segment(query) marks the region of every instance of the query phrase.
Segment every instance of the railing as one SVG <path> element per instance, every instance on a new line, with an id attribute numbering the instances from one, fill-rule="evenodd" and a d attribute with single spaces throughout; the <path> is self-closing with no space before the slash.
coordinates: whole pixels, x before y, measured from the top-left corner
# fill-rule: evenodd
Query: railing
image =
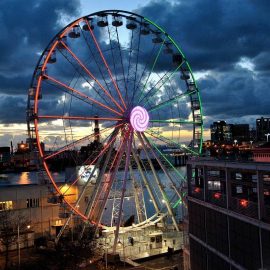
<path id="1" fill-rule="evenodd" d="M 231 209 L 236 212 L 253 218 L 258 218 L 258 204 L 256 203 L 243 198 L 236 198 L 232 197 L 231 204 Z"/>
<path id="2" fill-rule="evenodd" d="M 207 201 L 213 204 L 221 207 L 226 208 L 227 205 L 226 200 L 226 195 L 220 192 L 221 191 L 215 191 L 211 190 L 209 191 L 208 192 L 207 197 Z"/>

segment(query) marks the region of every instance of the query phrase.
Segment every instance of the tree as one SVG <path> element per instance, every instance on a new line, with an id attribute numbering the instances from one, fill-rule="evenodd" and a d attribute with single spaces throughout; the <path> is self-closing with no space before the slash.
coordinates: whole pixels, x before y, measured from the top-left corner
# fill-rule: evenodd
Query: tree
<path id="1" fill-rule="evenodd" d="M 5 210 L 0 212 L 0 244 L 4 249 L 5 264 L 4 269 L 6 270 L 8 269 L 9 261 L 9 255 L 10 247 L 15 244 L 19 244 L 18 233 L 19 231 L 24 232 L 26 229 L 28 224 L 27 219 L 23 216 L 11 210 Z"/>

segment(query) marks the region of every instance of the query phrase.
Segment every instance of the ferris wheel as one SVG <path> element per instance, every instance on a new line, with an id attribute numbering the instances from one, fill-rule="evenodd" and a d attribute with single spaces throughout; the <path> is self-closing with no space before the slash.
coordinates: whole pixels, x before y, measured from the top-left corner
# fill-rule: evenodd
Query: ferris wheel
<path id="1" fill-rule="evenodd" d="M 29 136 L 35 141 L 45 170 L 57 193 L 70 212 L 89 222 L 115 228 L 115 239 L 117 239 L 120 228 L 128 219 L 136 227 L 142 226 L 150 222 L 154 223 L 166 218 L 178 231 L 178 223 L 175 209 L 182 203 L 184 175 L 174 164 L 175 155 L 199 155 L 201 151 L 203 125 L 200 94 L 189 64 L 183 53 L 170 35 L 159 26 L 148 19 L 134 13 L 118 10 L 105 10 L 79 18 L 65 27 L 54 37 L 41 55 L 34 72 L 28 98 L 27 120 Z M 64 191 L 60 189 L 54 175 L 55 165 L 60 166 L 59 159 L 67 163 L 63 168 L 71 166 L 81 168 L 67 180 L 69 187 L 75 186 L 83 177 L 76 203 L 70 203 Z M 83 209 L 80 205 L 82 200 L 86 205 Z M 48 151 L 44 151 L 43 141 Z"/>

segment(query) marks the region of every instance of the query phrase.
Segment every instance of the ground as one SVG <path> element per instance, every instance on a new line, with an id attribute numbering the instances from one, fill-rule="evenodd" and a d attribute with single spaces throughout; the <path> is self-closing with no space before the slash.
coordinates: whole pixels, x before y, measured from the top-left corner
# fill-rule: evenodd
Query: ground
<path id="1" fill-rule="evenodd" d="M 165 254 L 166 255 L 156 257 L 151 259 L 148 258 L 137 262 L 142 265 L 139 267 L 135 267 L 125 264 L 121 263 L 115 266 L 109 265 L 108 269 L 112 270 L 115 269 L 123 270 L 124 269 L 137 269 L 156 270 L 160 269 L 167 270 L 182 270 L 182 264 L 183 262 L 182 253 L 178 253 L 169 256 Z M 24 267 L 23 268 L 24 263 L 33 262 L 31 263 L 37 262 L 39 266 L 40 268 L 33 267 L 34 270 L 43 269 L 44 258 L 42 254 L 36 252 L 34 248 L 28 249 L 21 249 L 21 265 L 22 265 L 21 269 L 29 269 Z M 9 269 L 17 269 L 18 261 L 17 251 L 10 252 L 10 256 L 11 268 Z M 93 270 L 97 269 L 98 270 L 105 269 L 105 263 L 100 263 L 99 266 L 96 264 L 90 264 L 85 267 L 81 267 L 80 269 L 89 270 Z M 0 254 L 0 270 L 4 270 L 4 261 L 3 254 Z M 68 267 L 64 267 L 63 270 L 72 270 L 72 268 Z M 53 267 L 49 269 L 57 269 Z M 40 265 L 38 262 L 41 262 Z"/>

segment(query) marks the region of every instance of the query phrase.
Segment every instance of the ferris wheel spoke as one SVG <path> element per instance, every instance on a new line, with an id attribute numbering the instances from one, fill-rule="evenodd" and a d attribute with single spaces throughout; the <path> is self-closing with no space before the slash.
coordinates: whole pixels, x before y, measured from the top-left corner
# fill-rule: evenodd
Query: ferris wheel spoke
<path id="1" fill-rule="evenodd" d="M 158 214 L 160 211 L 158 204 L 155 197 L 150 183 L 149 182 L 148 178 L 145 173 L 144 173 L 138 157 L 136 153 L 136 150 L 132 147 L 131 151 L 134 159 L 138 168 L 140 174 L 143 180 L 144 184 L 145 185 L 149 195 L 153 203 L 156 213 Z"/>
<path id="2" fill-rule="evenodd" d="M 141 223 L 147 220 L 147 215 L 144 197 L 141 181 L 137 180 L 136 182 L 136 178 L 131 165 L 129 165 L 129 169 L 132 182 L 134 197 L 135 204 L 138 223 Z"/>
<path id="3" fill-rule="evenodd" d="M 194 151 L 188 147 L 183 144 L 182 145 L 175 141 L 166 137 L 162 136 L 154 131 L 150 129 L 147 130 L 149 131 L 145 131 L 145 133 L 162 142 L 168 144 L 172 144 L 178 147 L 184 151 L 190 152 L 190 153 L 195 155 L 199 155 L 199 153 L 195 151 Z"/>
<path id="4" fill-rule="evenodd" d="M 176 173 L 184 182 L 186 182 L 186 178 L 179 172 L 167 158 L 158 148 L 153 141 L 149 138 L 147 138 L 148 140 L 155 149 L 162 157 L 167 163 Z"/>
<path id="5" fill-rule="evenodd" d="M 96 120 L 103 121 L 119 121 L 123 120 L 123 118 L 119 118 L 101 117 L 90 117 L 78 116 L 74 116 L 56 115 L 39 115 L 38 118 L 41 119 L 55 119 L 72 120 L 81 120 L 92 121 Z"/>
<path id="6" fill-rule="evenodd" d="M 91 163 L 84 168 L 83 172 L 74 180 L 70 186 L 65 192 L 65 193 L 74 185 L 79 181 L 82 174 L 85 173 L 85 172 L 89 167 L 97 162 L 104 154 L 110 146 L 116 139 L 117 135 L 117 133 L 103 148 Z"/>
<path id="7" fill-rule="evenodd" d="M 99 209 L 98 216 L 97 214 L 96 220 L 97 224 L 100 224 L 101 220 L 104 210 L 106 203 L 107 203 L 110 192 L 112 189 L 113 184 L 115 181 L 123 155 L 125 151 L 126 145 L 126 138 L 124 137 L 112 163 L 109 173 L 108 178 L 109 178 L 107 190 L 106 188 L 104 196 L 102 200 L 101 206 Z M 94 211 L 94 209 L 91 209 L 91 211 Z"/>
<path id="8" fill-rule="evenodd" d="M 69 59 L 67 55 L 62 52 L 63 51 L 58 49 L 63 56 L 72 66 L 75 70 L 75 72 L 79 74 L 92 88 L 99 97 L 109 106 L 112 104 L 109 104 L 108 100 L 104 99 L 106 98 L 100 94 L 99 90 L 95 87 L 94 83 L 90 82 L 90 81 L 86 74 L 83 74 L 82 70 L 77 67 L 74 62 Z M 95 61 L 95 58 L 92 53 L 92 57 Z M 100 69 L 99 65 L 97 65 L 99 69 Z M 104 79 L 103 73 L 102 76 Z M 108 87 L 107 83 L 106 86 Z"/>
<path id="9" fill-rule="evenodd" d="M 129 44 L 130 42 L 129 53 L 128 61 L 127 76 L 126 80 L 127 82 L 127 86 L 129 89 L 130 79 L 130 70 L 131 60 L 132 50 L 133 38 L 134 34 L 134 30 L 132 30 L 131 34 L 131 38 Z M 127 97 L 126 97 L 129 103 L 128 90 L 126 94 Z"/>
<path id="10" fill-rule="evenodd" d="M 113 112 L 118 115 L 122 116 L 122 114 L 115 110 L 96 100 L 75 89 L 59 81 L 52 77 L 47 75 L 43 75 L 44 77 L 45 78 L 55 83 L 72 92 L 78 95 L 86 100 L 90 101 L 112 112 Z"/>
<path id="11" fill-rule="evenodd" d="M 97 60 L 96 57 L 95 53 L 93 53 L 93 50 L 92 50 L 88 40 L 87 40 L 86 36 L 84 32 L 81 28 L 80 26 L 81 32 L 82 34 L 89 50 L 91 55 L 91 57 L 94 61 L 99 71 L 100 76 L 101 74 L 102 79 L 106 86 L 110 94 L 112 95 L 112 93 L 111 93 L 109 85 L 105 78 L 105 77 Z M 86 81 L 90 84 L 87 80 Z"/>
<path id="12" fill-rule="evenodd" d="M 130 162 L 130 156 L 133 139 L 133 130 L 129 131 L 128 132 L 128 136 L 127 147 L 126 156 L 124 173 L 122 190 L 120 204 L 119 209 L 118 218 L 116 226 L 114 242 L 113 251 L 115 253 L 118 240 L 119 232 L 121 221 L 123 209 L 123 205 L 124 197 L 126 190 L 126 183 L 128 175 L 128 170 Z"/>
<path id="13" fill-rule="evenodd" d="M 139 58 L 140 48 L 141 39 L 141 35 L 140 34 L 138 39 L 137 53 L 136 60 L 135 71 L 135 75 L 133 89 L 132 97 L 130 102 L 132 105 L 133 107 L 135 94 L 135 89 L 137 82 L 136 84 L 137 79 L 138 65 Z M 140 24 L 140 28 L 139 30 L 141 33 L 141 28 L 142 24 Z"/>
<path id="14" fill-rule="evenodd" d="M 177 119 L 173 120 L 149 120 L 149 122 L 156 123 L 160 123 L 175 124 L 199 124 L 199 122 L 196 122 L 183 119 Z"/>
<path id="15" fill-rule="evenodd" d="M 118 103 L 112 96 L 103 86 L 95 77 L 89 70 L 81 61 L 75 54 L 65 43 L 61 41 L 61 43 L 72 56 L 78 63 L 82 68 L 89 76 L 89 77 L 93 79 L 104 92 L 112 101 L 120 110 L 120 111 L 124 112 L 123 108 L 118 104 Z"/>
<path id="16" fill-rule="evenodd" d="M 90 175 L 79 196 L 74 205 L 74 209 L 77 209 L 79 206 L 79 204 L 85 192 L 87 186 L 90 181 L 90 180 L 93 176 L 97 168 L 97 165 L 100 163 L 98 162 L 96 163 Z M 71 215 L 68 218 L 65 223 L 62 227 L 56 238 L 56 242 L 58 242 L 63 233 L 70 221 L 73 213 L 73 211 L 71 211 Z M 64 196 L 66 194 L 64 193 L 60 195 Z M 85 218 L 85 215 L 84 216 Z"/>
<path id="17" fill-rule="evenodd" d="M 112 146 L 109 150 L 103 165 L 101 171 L 98 176 L 95 184 L 94 189 L 91 195 L 91 197 L 87 205 L 85 212 L 85 214 L 88 218 L 88 220 L 91 216 L 91 213 L 93 216 L 93 210 L 96 210 L 98 201 L 100 200 L 101 194 L 105 186 L 107 185 L 101 186 L 101 184 L 109 162 L 112 156 L 113 144 Z M 114 163 L 115 162 L 111 163 L 114 164 Z M 116 156 L 118 153 L 117 151 L 117 153 Z"/>
<path id="18" fill-rule="evenodd" d="M 72 212 L 73 214 L 74 210 L 78 209 L 79 204 L 84 194 L 91 179 L 94 175 L 95 172 L 98 167 L 100 167 L 100 164 L 103 158 L 103 155 L 99 156 L 97 161 L 92 170 L 90 175 L 82 189 L 77 200 L 76 199 L 75 206 L 72 208 Z M 60 238 L 66 227 L 70 221 L 71 218 L 71 214 L 66 221 L 64 225 L 61 229 L 58 235 L 57 234 L 56 242 L 58 242 Z M 110 138 L 111 139 L 113 139 L 110 142 L 110 147 L 109 151 L 110 153 L 113 148 L 113 147 L 115 140 L 115 135 L 116 137 L 119 130 L 120 129 L 115 129 Z M 86 220 L 89 218 L 85 215 L 84 214 L 84 219 Z M 67 191 L 65 191 L 62 195 L 64 196 Z M 81 176 L 80 174 L 79 178 Z M 68 190 L 70 187 L 67 189 Z"/>
<path id="19" fill-rule="evenodd" d="M 180 199 L 182 196 L 179 191 L 176 185 L 171 176 L 164 165 L 161 161 L 158 155 L 157 155 L 152 147 L 152 146 L 146 137 L 144 133 L 141 133 L 142 137 L 146 143 L 146 144 L 151 151 L 155 158 L 158 162 L 160 166 L 164 173 L 167 177 L 171 183 L 174 190 Z"/>
<path id="20" fill-rule="evenodd" d="M 125 86 L 125 94 L 126 100 L 128 100 L 127 97 L 128 99 L 128 94 L 127 79 L 125 73 L 125 71 L 123 61 L 122 51 L 119 37 L 118 29 L 116 27 L 116 32 L 118 47 L 119 52 L 120 56 L 120 60 L 122 69 L 122 73 Z"/>
<path id="21" fill-rule="evenodd" d="M 161 108 L 168 105 L 172 104 L 177 101 L 182 99 L 183 98 L 191 95 L 197 92 L 196 91 L 196 90 L 192 91 L 187 91 L 184 93 L 178 95 L 168 100 L 154 106 L 147 110 L 149 112 L 151 112 Z"/>
<path id="22" fill-rule="evenodd" d="M 142 91 L 140 86 L 145 74 L 148 66 L 151 61 L 151 59 L 149 56 L 149 60 L 145 62 L 144 68 L 139 80 L 138 81 L 138 82 L 135 88 L 135 93 L 134 93 L 136 97 L 136 95 L 139 88 L 139 94 L 141 93 L 142 95 Z M 156 45 L 157 44 L 155 44 L 152 49 L 150 55 L 152 56 L 154 52 Z M 138 100 L 140 99 L 140 95 L 138 99 Z"/>
<path id="23" fill-rule="evenodd" d="M 138 101 L 139 99 L 139 103 L 141 99 L 143 94 L 144 94 L 144 91 L 147 85 L 149 79 L 155 67 L 159 57 L 161 53 L 163 47 L 166 40 L 166 38 L 165 38 L 162 43 L 156 56 L 153 62 L 150 72 L 149 72 L 146 80 L 143 86 L 141 92 L 141 96 L 140 94 Z M 137 89 L 139 86 L 138 84 Z"/>
<path id="24" fill-rule="evenodd" d="M 88 212 L 87 215 L 89 219 L 94 218 L 94 211 L 96 211 L 98 205 L 98 201 L 101 200 L 101 195 L 103 191 L 105 193 L 103 194 L 109 193 L 113 181 L 107 181 L 107 180 L 110 176 L 114 167 L 117 163 L 116 159 L 117 160 L 120 156 L 120 152 L 121 154 L 123 144 L 125 140 L 123 139 L 121 142 L 119 147 L 114 157 L 113 162 L 112 162 L 108 173 L 103 182 L 103 186 L 101 186 L 101 185 L 103 178 L 103 171 L 107 166 L 107 165 L 102 168 L 102 170 L 101 174 L 98 178 L 97 183 L 96 183 L 94 192 L 92 194 L 91 198 L 87 207 Z M 100 216 L 102 216 L 102 214 L 97 213 L 96 217 L 98 225 L 100 222 Z M 104 204 L 104 207 L 100 207 L 99 211 L 98 212 L 106 206 Z M 101 202 L 103 206 L 103 202 L 105 199 Z M 105 163 L 107 164 L 106 160 Z"/>
<path id="25" fill-rule="evenodd" d="M 173 76 L 180 68 L 184 63 L 184 61 L 182 61 L 169 75 L 168 72 L 163 75 L 157 82 L 139 101 L 139 103 L 144 99 L 149 96 L 150 92 L 152 97 L 155 94 L 160 91 L 160 89 L 166 82 L 170 80 Z M 143 106 L 145 106 L 149 101 L 147 98 L 147 100 Z M 157 84 L 159 86 L 156 88 Z M 151 91 L 154 90 L 153 92 Z"/>
<path id="26" fill-rule="evenodd" d="M 167 197 L 166 193 L 162 184 L 161 181 L 158 176 L 151 160 L 149 156 L 149 153 L 146 147 L 146 145 L 142 137 L 141 133 L 137 132 L 136 133 L 137 135 L 145 153 L 148 161 L 150 165 L 152 171 L 158 187 L 162 195 L 162 197 L 173 222 L 174 226 L 177 231 L 179 231 L 178 225 L 175 218 L 169 201 Z"/>
<path id="27" fill-rule="evenodd" d="M 87 25 L 90 33 L 98 50 L 100 55 L 107 70 L 112 81 L 120 99 L 125 109 L 127 108 L 117 84 L 113 77 L 112 73 L 108 64 L 102 52 L 94 34 L 90 26 L 88 21 L 86 19 L 85 22 Z M 123 110 L 122 111 L 123 113 Z"/>
<path id="28" fill-rule="evenodd" d="M 73 141 L 72 143 L 68 144 L 65 146 L 61 148 L 56 150 L 52 153 L 44 156 L 44 160 L 46 160 L 58 155 L 70 149 L 75 147 L 77 145 L 81 143 L 94 137 L 95 137 L 96 134 L 94 133 L 91 134 L 77 140 Z M 100 129 L 100 134 L 104 133 L 113 128 L 115 128 L 119 127 L 124 124 L 120 123 L 122 124 L 115 125 L 105 128 L 101 130 Z"/>

